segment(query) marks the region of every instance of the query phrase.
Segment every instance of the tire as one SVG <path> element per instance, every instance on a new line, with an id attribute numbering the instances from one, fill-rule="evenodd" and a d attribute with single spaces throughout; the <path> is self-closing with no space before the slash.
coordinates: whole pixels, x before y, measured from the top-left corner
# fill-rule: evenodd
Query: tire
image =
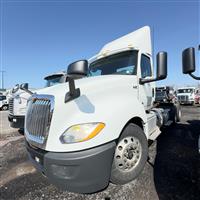
<path id="1" fill-rule="evenodd" d="M 181 118 L 181 112 L 180 105 L 176 104 L 178 105 L 175 105 L 175 109 L 174 118 L 174 123 L 179 122 L 180 122 Z"/>
<path id="2" fill-rule="evenodd" d="M 19 134 L 24 135 L 24 128 L 20 128 L 18 131 Z"/>
<path id="3" fill-rule="evenodd" d="M 143 169 L 147 160 L 148 156 L 148 142 L 146 137 L 142 129 L 138 126 L 134 124 L 131 123 L 126 126 L 121 135 L 116 146 L 111 172 L 111 176 L 110 180 L 112 183 L 122 185 L 120 184 L 125 184 L 137 178 Z"/>
<path id="4" fill-rule="evenodd" d="M 8 110 L 8 106 L 6 105 L 5 104 L 2 108 L 3 111 Z"/>

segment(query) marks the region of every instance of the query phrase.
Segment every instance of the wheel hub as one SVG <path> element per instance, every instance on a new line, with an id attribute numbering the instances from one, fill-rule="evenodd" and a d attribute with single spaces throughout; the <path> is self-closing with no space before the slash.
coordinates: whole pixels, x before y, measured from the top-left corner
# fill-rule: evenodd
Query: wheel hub
<path id="1" fill-rule="evenodd" d="M 133 170 L 137 165 L 138 164 L 141 157 L 141 145 L 138 139 L 134 137 L 127 137 L 122 140 L 121 140 L 117 146 L 115 154 L 115 161 L 117 165 L 117 166 L 120 170 L 125 171 Z"/>

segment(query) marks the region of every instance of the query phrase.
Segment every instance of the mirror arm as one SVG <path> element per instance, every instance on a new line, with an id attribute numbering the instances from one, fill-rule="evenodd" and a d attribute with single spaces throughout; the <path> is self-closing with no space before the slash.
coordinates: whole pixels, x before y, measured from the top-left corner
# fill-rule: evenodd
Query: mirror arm
<path id="1" fill-rule="evenodd" d="M 33 92 L 28 89 L 26 89 L 22 87 L 19 88 L 22 90 L 23 90 L 31 95 L 34 94 Z"/>
<path id="2" fill-rule="evenodd" d="M 150 79 L 146 79 L 140 78 L 139 80 L 139 84 L 141 84 L 141 85 L 146 83 L 153 82 L 161 80 L 161 79 L 154 78 Z"/>
<path id="3" fill-rule="evenodd" d="M 79 97 L 80 95 L 80 88 L 75 88 L 75 83 L 73 78 L 69 76 L 67 78 L 69 85 L 69 92 L 66 93 L 65 98 L 65 103 L 66 103 L 74 99 Z"/>
<path id="4" fill-rule="evenodd" d="M 190 76 L 196 80 L 200 80 L 200 77 L 198 77 L 194 75 L 191 73 L 189 73 Z"/>

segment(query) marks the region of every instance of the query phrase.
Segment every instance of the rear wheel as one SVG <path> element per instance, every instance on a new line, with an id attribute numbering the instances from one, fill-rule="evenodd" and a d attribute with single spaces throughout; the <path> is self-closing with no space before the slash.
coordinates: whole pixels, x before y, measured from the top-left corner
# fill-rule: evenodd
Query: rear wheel
<path id="1" fill-rule="evenodd" d="M 112 166 L 111 175 L 111 181 L 115 184 L 124 184 L 129 182 L 138 177 L 141 172 L 143 169 L 147 160 L 148 154 L 148 144 L 147 139 L 142 129 L 138 126 L 134 124 L 129 124 L 123 131 L 121 136 L 116 147 L 115 153 Z"/>

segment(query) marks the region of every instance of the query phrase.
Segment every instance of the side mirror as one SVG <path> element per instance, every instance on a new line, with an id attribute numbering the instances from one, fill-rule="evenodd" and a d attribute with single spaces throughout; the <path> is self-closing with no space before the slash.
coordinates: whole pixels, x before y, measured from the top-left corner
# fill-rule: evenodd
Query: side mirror
<path id="1" fill-rule="evenodd" d="M 14 88 L 12 89 L 12 93 L 13 93 L 17 92 L 19 88 L 19 84 L 16 84 Z"/>
<path id="2" fill-rule="evenodd" d="M 69 75 L 73 77 L 74 74 L 74 76 L 78 76 L 82 77 L 87 76 L 88 72 L 88 61 L 86 60 L 81 60 L 77 61 L 73 63 L 72 63 L 68 66 L 67 73 Z"/>
<path id="3" fill-rule="evenodd" d="M 196 66 L 195 68 L 195 49 L 193 48 L 189 48 L 185 49 L 182 53 L 182 69 L 184 74 L 189 74 L 190 76 L 196 80 L 200 80 L 200 77 L 198 77 L 193 74 L 192 74 L 195 70 Z M 200 46 L 199 44 L 198 50 L 200 50 Z"/>
<path id="4" fill-rule="evenodd" d="M 158 80 L 162 80 L 166 78 L 167 76 L 167 53 L 165 52 L 159 52 L 157 55 L 157 75 L 156 79 Z"/>
<path id="5" fill-rule="evenodd" d="M 189 74 L 195 71 L 195 49 L 193 48 L 189 48 L 185 49 L 182 53 L 182 69 L 184 74 Z"/>
<path id="6" fill-rule="evenodd" d="M 24 83 L 20 85 L 20 89 L 24 90 L 28 90 L 28 83 Z"/>
<path id="7" fill-rule="evenodd" d="M 69 92 L 66 93 L 65 98 L 65 103 L 69 102 L 70 101 L 79 97 L 80 95 L 80 89 L 75 87 L 75 83 L 74 79 L 81 78 L 85 76 L 87 76 L 88 72 L 88 61 L 86 60 L 80 60 L 70 64 L 68 67 L 67 73 L 68 75 L 67 79 L 69 84 Z"/>
<path id="8" fill-rule="evenodd" d="M 31 95 L 34 93 L 28 89 L 28 83 L 24 83 L 20 85 L 20 89 L 23 90 Z"/>

